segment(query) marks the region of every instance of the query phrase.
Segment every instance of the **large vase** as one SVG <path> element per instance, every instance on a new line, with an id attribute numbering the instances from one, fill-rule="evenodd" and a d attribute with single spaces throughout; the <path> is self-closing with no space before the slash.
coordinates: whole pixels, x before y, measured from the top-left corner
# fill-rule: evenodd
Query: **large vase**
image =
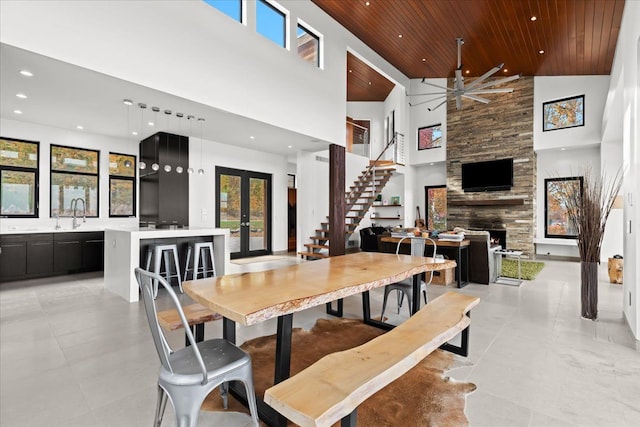
<path id="1" fill-rule="evenodd" d="M 598 289 L 598 262 L 593 262 L 581 261 L 581 316 L 586 319 L 597 320 Z"/>

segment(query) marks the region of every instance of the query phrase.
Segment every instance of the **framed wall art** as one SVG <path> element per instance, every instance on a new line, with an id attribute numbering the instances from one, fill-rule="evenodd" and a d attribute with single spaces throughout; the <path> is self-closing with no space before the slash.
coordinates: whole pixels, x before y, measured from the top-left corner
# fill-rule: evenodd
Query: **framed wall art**
<path id="1" fill-rule="evenodd" d="M 442 128 L 441 124 L 436 124 L 426 127 L 422 127 L 418 129 L 418 150 L 422 150 L 440 147 L 442 142 Z"/>
<path id="2" fill-rule="evenodd" d="M 572 97 L 545 102 L 543 104 L 543 131 L 549 131 L 575 127 L 584 126 L 584 95 L 581 95 Z"/>
<path id="3" fill-rule="evenodd" d="M 577 226 L 570 220 L 568 212 L 567 199 L 570 195 L 580 191 L 582 195 L 583 177 L 567 177 L 565 178 L 551 178 L 545 179 L 545 238 L 569 238 L 576 239 L 578 233 Z"/>

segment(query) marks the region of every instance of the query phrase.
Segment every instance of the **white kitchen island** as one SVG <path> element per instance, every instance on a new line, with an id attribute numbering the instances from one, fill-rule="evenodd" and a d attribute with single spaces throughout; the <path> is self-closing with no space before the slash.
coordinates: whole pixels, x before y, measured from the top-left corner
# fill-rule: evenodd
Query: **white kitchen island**
<path id="1" fill-rule="evenodd" d="M 229 230 L 218 228 L 194 228 L 174 229 L 134 228 L 105 228 L 104 233 L 104 285 L 105 289 L 122 297 L 129 302 L 134 302 L 139 300 L 138 286 L 134 273 L 134 268 L 140 266 L 140 253 L 141 241 L 146 240 L 189 238 L 203 237 L 213 241 L 215 266 L 217 275 L 223 275 L 230 262 L 229 239 Z M 185 261 L 180 259 L 181 270 Z"/>

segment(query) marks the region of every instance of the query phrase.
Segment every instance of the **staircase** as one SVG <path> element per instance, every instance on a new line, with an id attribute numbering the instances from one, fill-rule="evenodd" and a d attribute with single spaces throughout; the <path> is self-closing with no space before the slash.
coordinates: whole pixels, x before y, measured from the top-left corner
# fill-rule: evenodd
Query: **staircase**
<path id="1" fill-rule="evenodd" d="M 354 182 L 349 191 L 345 193 L 345 239 L 337 244 L 345 245 L 351 235 L 359 225 L 372 205 L 376 197 L 380 193 L 395 171 L 394 162 L 389 160 L 370 161 L 370 164 Z M 320 228 L 315 230 L 315 235 L 310 237 L 312 243 L 304 244 L 306 251 L 297 253 L 307 260 L 329 258 L 329 222 L 322 222 Z"/>

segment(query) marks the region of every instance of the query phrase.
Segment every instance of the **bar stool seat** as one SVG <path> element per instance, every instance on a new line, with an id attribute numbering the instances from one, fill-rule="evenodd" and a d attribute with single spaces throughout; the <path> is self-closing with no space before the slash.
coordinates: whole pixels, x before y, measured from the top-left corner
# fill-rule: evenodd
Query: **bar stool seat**
<path id="1" fill-rule="evenodd" d="M 180 267 L 179 266 L 177 246 L 176 244 L 169 244 L 165 245 L 157 244 L 148 247 L 146 257 L 146 271 L 152 271 L 159 275 L 163 275 L 167 282 L 171 283 L 171 278 L 175 277 L 178 283 L 180 292 L 183 293 Z M 158 293 L 158 285 L 157 281 L 154 281 L 153 286 L 154 298 L 156 298 Z M 171 255 L 173 259 L 172 263 L 175 269 L 175 274 L 171 274 Z M 154 262 L 154 266 L 153 270 L 150 270 L 152 259 Z M 164 261 L 164 271 L 161 270 L 162 265 L 162 261 Z"/>
<path id="2" fill-rule="evenodd" d="M 213 253 L 213 242 L 197 242 L 195 243 L 190 243 L 188 247 L 185 264 L 183 281 L 188 280 L 188 273 L 192 272 L 192 280 L 196 280 L 201 273 L 204 279 L 210 272 L 212 276 L 216 276 L 214 256 Z M 193 264 L 191 261 L 192 254 L 193 256 Z M 207 258 L 206 254 L 207 250 L 209 255 Z M 200 266 L 200 262 L 202 259 L 202 266 Z M 192 263 L 192 267 L 189 266 Z"/>

